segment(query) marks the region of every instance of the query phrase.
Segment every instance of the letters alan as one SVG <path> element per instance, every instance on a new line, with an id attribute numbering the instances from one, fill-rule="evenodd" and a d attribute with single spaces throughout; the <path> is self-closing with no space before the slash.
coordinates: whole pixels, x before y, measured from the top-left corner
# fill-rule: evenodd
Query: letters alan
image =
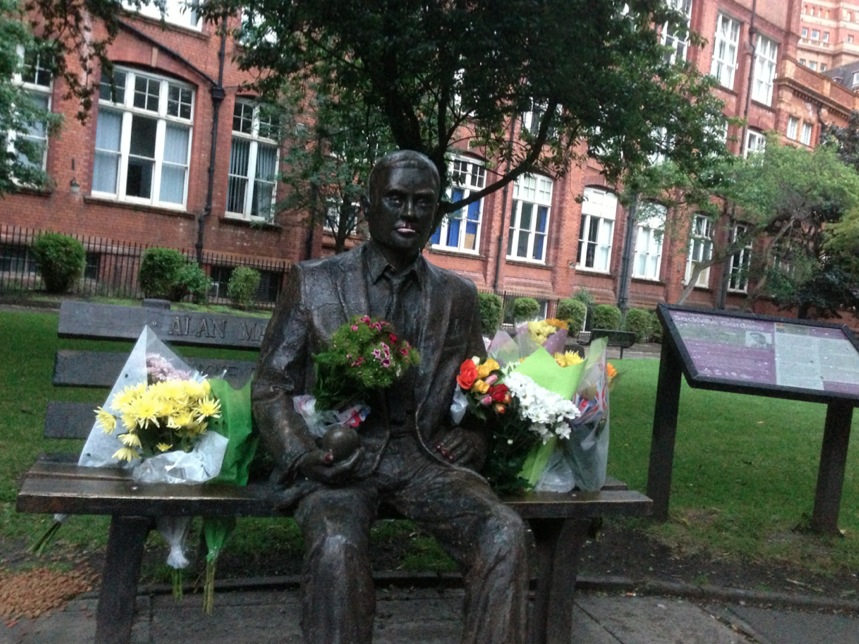
<path id="1" fill-rule="evenodd" d="M 218 320 L 189 316 L 180 317 L 175 315 L 171 320 L 169 335 L 174 336 L 192 336 L 200 338 L 204 337 L 216 339 L 225 339 L 227 335 L 227 320 Z M 261 341 L 265 325 L 257 322 L 241 322 L 238 329 L 238 340 L 256 342 Z"/>

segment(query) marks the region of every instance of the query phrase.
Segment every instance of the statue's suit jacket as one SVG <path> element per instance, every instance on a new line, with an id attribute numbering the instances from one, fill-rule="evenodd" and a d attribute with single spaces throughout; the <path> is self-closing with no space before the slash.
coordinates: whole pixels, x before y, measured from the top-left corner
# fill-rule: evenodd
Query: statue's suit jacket
<path id="1" fill-rule="evenodd" d="M 369 314 L 370 306 L 364 256 L 369 246 L 365 244 L 346 253 L 327 258 L 299 263 L 291 269 L 287 284 L 264 336 L 259 364 L 255 373 L 252 393 L 254 417 L 264 443 L 278 462 L 282 479 L 289 480 L 297 476 L 297 459 L 316 446 L 302 419 L 294 410 L 292 396 L 311 392 L 314 380 L 313 355 L 326 347 L 335 331 L 354 316 Z M 453 273 L 434 266 L 421 257 L 417 261 L 425 263 L 418 311 L 406 311 L 416 319 L 416 346 L 420 354 L 418 373 L 414 380 L 415 424 L 421 444 L 431 458 L 444 462 L 434 448 L 441 434 L 450 429 L 450 405 L 460 364 L 471 356 L 485 356 L 476 291 L 472 283 Z M 371 413 L 367 421 L 373 430 L 362 428 L 362 442 L 367 451 L 358 475 L 367 475 L 375 468 L 389 436 L 383 415 Z M 463 428 L 459 431 L 469 431 L 478 450 L 477 464 L 482 463 L 486 453 L 486 437 L 480 428 Z"/>

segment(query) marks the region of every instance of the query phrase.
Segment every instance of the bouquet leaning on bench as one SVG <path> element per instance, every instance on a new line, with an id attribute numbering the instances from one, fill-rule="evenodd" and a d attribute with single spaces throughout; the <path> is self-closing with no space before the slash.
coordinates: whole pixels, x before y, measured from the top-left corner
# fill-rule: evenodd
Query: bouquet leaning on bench
<path id="1" fill-rule="evenodd" d="M 159 339 L 150 326 L 145 326 L 104 404 L 96 409 L 94 423 L 78 460 L 78 465 L 85 467 L 117 467 L 130 470 L 134 483 L 199 484 L 214 481 L 246 485 L 249 467 L 258 441 L 252 430 L 248 383 L 238 391 L 221 378 L 211 378 L 190 367 Z M 186 543 L 192 516 L 162 516 L 157 518 L 157 528 L 170 548 L 166 563 L 172 569 L 174 597 L 182 597 L 183 571 L 190 563 L 186 555 Z M 234 518 L 205 517 L 203 523 L 207 552 L 206 580 L 204 587 L 204 608 L 211 613 L 216 559 L 235 524 Z M 33 550 L 42 551 L 67 516 L 55 515 L 55 521 Z"/>

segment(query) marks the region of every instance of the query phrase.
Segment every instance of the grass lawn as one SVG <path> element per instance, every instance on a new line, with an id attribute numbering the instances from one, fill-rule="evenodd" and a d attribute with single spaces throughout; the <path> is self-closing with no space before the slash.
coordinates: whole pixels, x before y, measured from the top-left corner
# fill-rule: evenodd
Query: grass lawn
<path id="1" fill-rule="evenodd" d="M 669 522 L 641 522 L 650 534 L 684 552 L 703 551 L 724 558 L 746 557 L 761 561 L 789 560 L 819 573 L 842 568 L 859 569 L 859 440 L 855 425 L 848 458 L 840 516 L 841 537 L 824 537 L 804 531 L 813 506 L 825 405 L 690 389 L 684 382 L 681 397 Z M 16 514 L 14 507 L 18 476 L 27 470 L 42 450 L 80 450 L 79 442 L 43 441 L 41 436 L 46 402 L 50 399 L 75 399 L 103 403 L 104 391 L 53 388 L 50 381 L 54 354 L 61 341 L 56 338 L 57 313 L 4 312 L 0 312 L 0 365 L 0 500 L 0 540 L 29 541 L 44 532 L 50 517 Z M 611 438 L 609 472 L 636 489 L 645 491 L 657 377 L 658 359 L 629 359 L 612 361 L 622 374 L 612 394 Z M 295 527 L 278 520 L 243 520 L 229 550 L 234 555 L 258 556 L 268 548 L 300 548 L 300 537 Z M 59 532 L 61 541 L 79 548 L 99 548 L 106 542 L 106 518 L 75 517 Z M 414 551 L 402 565 L 410 569 L 449 568 L 450 563 L 422 539 L 416 537 Z M 379 539 L 402 538 L 411 528 L 383 525 L 373 533 Z"/>

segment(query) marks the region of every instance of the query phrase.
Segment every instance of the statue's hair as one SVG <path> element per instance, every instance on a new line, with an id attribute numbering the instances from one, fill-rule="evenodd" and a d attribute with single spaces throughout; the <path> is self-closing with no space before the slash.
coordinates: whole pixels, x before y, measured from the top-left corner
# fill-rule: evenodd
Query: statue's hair
<path id="1" fill-rule="evenodd" d="M 434 163 L 425 155 L 419 152 L 413 150 L 401 149 L 388 154 L 376 163 L 369 174 L 367 185 L 367 196 L 372 202 L 372 192 L 375 185 L 378 180 L 379 173 L 384 170 L 396 167 L 404 167 L 426 169 L 430 171 L 436 186 L 437 193 L 440 193 L 441 182 L 438 170 Z"/>

